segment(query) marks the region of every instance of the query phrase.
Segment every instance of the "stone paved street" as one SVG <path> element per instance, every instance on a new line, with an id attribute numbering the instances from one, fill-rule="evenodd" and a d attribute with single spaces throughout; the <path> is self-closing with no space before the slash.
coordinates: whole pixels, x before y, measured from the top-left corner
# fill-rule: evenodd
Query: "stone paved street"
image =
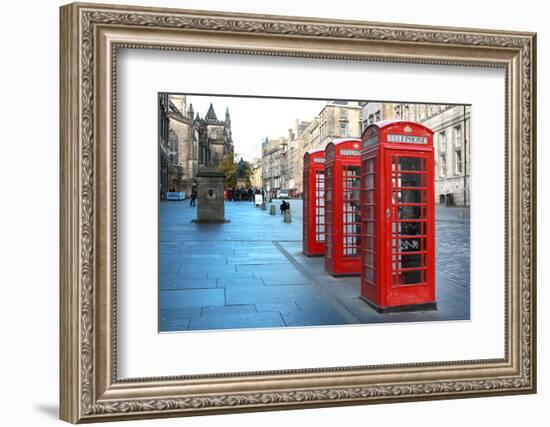
<path id="1" fill-rule="evenodd" d="M 160 203 L 160 255 L 159 259 L 160 311 L 160 332 L 192 330 L 332 325 L 360 323 L 459 320 L 466 320 L 470 318 L 469 261 L 469 210 L 461 208 L 438 208 L 436 215 L 436 275 L 437 311 L 379 314 L 358 298 L 360 285 L 359 277 L 334 278 L 323 270 L 323 258 L 307 258 L 301 252 L 302 202 L 294 199 L 291 203 L 292 223 L 284 223 L 277 207 L 277 215 L 269 215 L 269 204 L 267 211 L 262 211 L 250 202 L 225 202 L 226 218 L 232 222 L 224 224 L 200 224 L 192 223 L 196 210 L 186 201 L 166 201 Z"/>

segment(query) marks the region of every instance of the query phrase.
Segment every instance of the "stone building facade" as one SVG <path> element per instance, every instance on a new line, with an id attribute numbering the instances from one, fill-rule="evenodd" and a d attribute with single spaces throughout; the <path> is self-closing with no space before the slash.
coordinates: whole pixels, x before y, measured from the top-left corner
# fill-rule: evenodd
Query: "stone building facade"
<path id="1" fill-rule="evenodd" d="M 316 146 L 310 147 L 313 149 L 325 148 L 333 139 L 346 137 L 357 138 L 361 136 L 361 107 L 357 102 L 339 101 L 333 101 L 326 104 L 319 114 L 319 137 Z"/>
<path id="2" fill-rule="evenodd" d="M 223 120 L 218 120 L 212 103 L 205 116 L 201 118 L 198 112 L 195 114 L 192 104 L 188 105 L 186 95 L 159 94 L 159 183 L 161 198 L 163 193 L 170 190 L 190 192 L 200 169 L 209 165 L 215 167 L 220 163 L 225 155 L 234 151 L 234 146 L 231 131 L 231 121 L 228 109 Z"/>
<path id="3" fill-rule="evenodd" d="M 434 131 L 435 181 L 435 193 L 436 203 L 452 205 L 470 206 L 470 168 L 470 123 L 471 107 L 466 105 L 422 104 L 394 103 L 362 103 L 361 122 L 362 131 L 370 124 L 382 120 L 393 120 L 398 119 L 415 121 L 423 124 Z"/>
<path id="4" fill-rule="evenodd" d="M 303 138 L 305 130 L 309 127 L 310 122 L 299 120 L 295 120 L 292 128 L 288 129 L 288 148 L 286 156 L 283 160 L 286 164 L 286 167 L 283 167 L 283 188 L 289 190 L 292 197 L 301 192 L 302 183 L 303 161 Z"/>
<path id="5" fill-rule="evenodd" d="M 288 141 L 286 137 L 272 138 L 266 137 L 262 142 L 262 178 L 263 186 L 266 191 L 274 193 L 276 190 L 283 189 L 283 180 L 284 163 L 286 160 L 286 153 L 288 149 Z"/>
<path id="6" fill-rule="evenodd" d="M 295 120 L 286 137 L 266 140 L 270 143 L 263 142 L 263 159 L 262 157 L 264 183 L 274 190 L 281 189 L 289 190 L 290 194 L 300 196 L 303 192 L 303 157 L 306 151 L 313 149 L 323 148 L 335 138 L 350 137 L 359 137 L 361 129 L 361 107 L 357 102 L 337 101 L 329 101 L 322 109 L 317 116 L 309 120 Z"/>
<path id="7" fill-rule="evenodd" d="M 310 121 L 300 134 L 299 133 L 297 144 L 299 151 L 297 154 L 297 165 L 295 169 L 295 180 L 297 184 L 297 193 L 302 196 L 303 192 L 303 162 L 304 154 L 313 147 L 320 145 L 319 121 L 319 117 L 316 117 Z"/>
<path id="8" fill-rule="evenodd" d="M 250 183 L 251 187 L 260 188 L 264 187 L 263 186 L 262 171 L 262 159 L 258 158 L 254 158 L 251 163 L 252 175 L 251 173 L 250 179 Z"/>

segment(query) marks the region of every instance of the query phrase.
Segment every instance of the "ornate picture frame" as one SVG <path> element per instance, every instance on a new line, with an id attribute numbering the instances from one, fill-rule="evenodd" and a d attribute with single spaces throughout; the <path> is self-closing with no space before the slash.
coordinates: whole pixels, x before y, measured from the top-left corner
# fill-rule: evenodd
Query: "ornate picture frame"
<path id="1" fill-rule="evenodd" d="M 536 35 L 532 33 L 406 25 L 320 19 L 74 3 L 61 8 L 60 142 L 61 146 L 60 257 L 60 353 L 61 419 L 71 423 L 359 404 L 529 393 L 536 392 L 536 88 Z M 200 52 L 422 64 L 462 65 L 503 68 L 506 74 L 505 101 L 506 108 L 505 189 L 505 275 L 505 357 L 501 359 L 310 369 L 119 380 L 117 376 L 116 291 L 117 246 L 116 223 L 116 61 L 118 48 Z"/>

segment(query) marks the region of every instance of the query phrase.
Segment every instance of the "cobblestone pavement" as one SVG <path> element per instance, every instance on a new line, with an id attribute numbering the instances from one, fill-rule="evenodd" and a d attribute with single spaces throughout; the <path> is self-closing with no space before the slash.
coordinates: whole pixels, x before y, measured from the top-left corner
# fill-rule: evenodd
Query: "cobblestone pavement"
<path id="1" fill-rule="evenodd" d="M 224 224 L 197 224 L 190 222 L 196 216 L 196 208 L 190 207 L 188 202 L 165 201 L 160 203 L 160 250 L 159 263 L 160 309 L 159 328 L 161 332 L 192 330 L 335 325 L 361 323 L 457 320 L 466 320 L 470 318 L 469 263 L 469 210 L 461 208 L 438 208 L 436 215 L 436 275 L 437 311 L 379 314 L 358 298 L 360 286 L 360 277 L 334 278 L 323 270 L 323 258 L 308 258 L 301 253 L 302 203 L 292 200 L 291 205 L 292 223 L 284 223 L 277 207 L 277 215 L 269 215 L 269 204 L 267 211 L 262 211 L 250 202 L 225 202 L 226 216 L 231 222 Z"/>

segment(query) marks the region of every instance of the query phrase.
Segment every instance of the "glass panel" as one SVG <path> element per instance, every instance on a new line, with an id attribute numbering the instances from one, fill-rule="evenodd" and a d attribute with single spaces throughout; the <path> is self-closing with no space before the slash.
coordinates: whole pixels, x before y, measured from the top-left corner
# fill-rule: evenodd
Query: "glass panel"
<path id="1" fill-rule="evenodd" d="M 425 245 L 425 238 L 408 238 L 404 239 L 399 239 L 399 252 L 404 253 L 409 252 L 413 252 L 425 250 L 426 246 Z"/>
<path id="2" fill-rule="evenodd" d="M 426 174 L 409 174 L 405 173 L 403 174 L 399 174 L 398 185 L 404 187 L 425 187 L 426 183 Z M 392 185 L 396 186 L 395 179 Z"/>
<path id="3" fill-rule="evenodd" d="M 369 235 L 374 235 L 374 222 L 372 221 L 367 221 L 366 224 L 366 234 Z"/>
<path id="4" fill-rule="evenodd" d="M 369 204 L 373 204 L 374 202 L 374 190 L 366 190 L 365 195 L 365 203 Z"/>
<path id="5" fill-rule="evenodd" d="M 366 237 L 366 248 L 370 250 L 374 250 L 374 246 L 375 238 L 373 237 Z"/>
<path id="6" fill-rule="evenodd" d="M 399 234 L 402 235 L 421 235 L 422 233 L 422 222 L 402 222 L 404 223 L 399 223 Z"/>
<path id="7" fill-rule="evenodd" d="M 365 173 L 369 174 L 374 172 L 374 160 L 372 157 L 371 159 L 367 159 L 365 163 Z"/>
<path id="8" fill-rule="evenodd" d="M 366 252 L 365 257 L 365 261 L 366 265 L 373 266 L 374 266 L 374 253 L 372 252 Z"/>
<path id="9" fill-rule="evenodd" d="M 395 268 L 393 269 L 399 269 L 418 268 L 423 267 L 424 258 L 424 254 L 414 254 L 410 255 L 405 253 L 403 254 L 394 254 L 392 257 Z"/>
<path id="10" fill-rule="evenodd" d="M 374 211 L 375 207 L 373 206 L 365 206 L 364 213 L 365 211 L 365 219 L 374 219 Z"/>
<path id="11" fill-rule="evenodd" d="M 425 159 L 421 158 L 409 157 L 399 157 L 398 160 L 399 166 L 399 170 L 408 171 L 425 171 Z"/>
<path id="12" fill-rule="evenodd" d="M 402 203 L 424 203 L 425 201 L 425 191 L 423 190 L 403 190 L 399 191 L 399 202 Z"/>
<path id="13" fill-rule="evenodd" d="M 424 218 L 423 213 L 425 211 L 422 206 L 399 206 L 398 211 L 398 219 L 420 219 Z"/>
<path id="14" fill-rule="evenodd" d="M 369 189 L 374 187 L 374 175 L 370 174 L 369 174 L 365 176 L 365 188 Z"/>
<path id="15" fill-rule="evenodd" d="M 393 284 L 397 286 L 401 285 L 422 284 L 425 281 L 423 280 L 424 274 L 424 270 L 414 270 L 410 271 L 395 273 L 393 275 Z"/>
<path id="16" fill-rule="evenodd" d="M 373 283 L 374 283 L 374 271 L 372 269 L 368 269 L 367 267 L 366 272 L 366 281 Z"/>

